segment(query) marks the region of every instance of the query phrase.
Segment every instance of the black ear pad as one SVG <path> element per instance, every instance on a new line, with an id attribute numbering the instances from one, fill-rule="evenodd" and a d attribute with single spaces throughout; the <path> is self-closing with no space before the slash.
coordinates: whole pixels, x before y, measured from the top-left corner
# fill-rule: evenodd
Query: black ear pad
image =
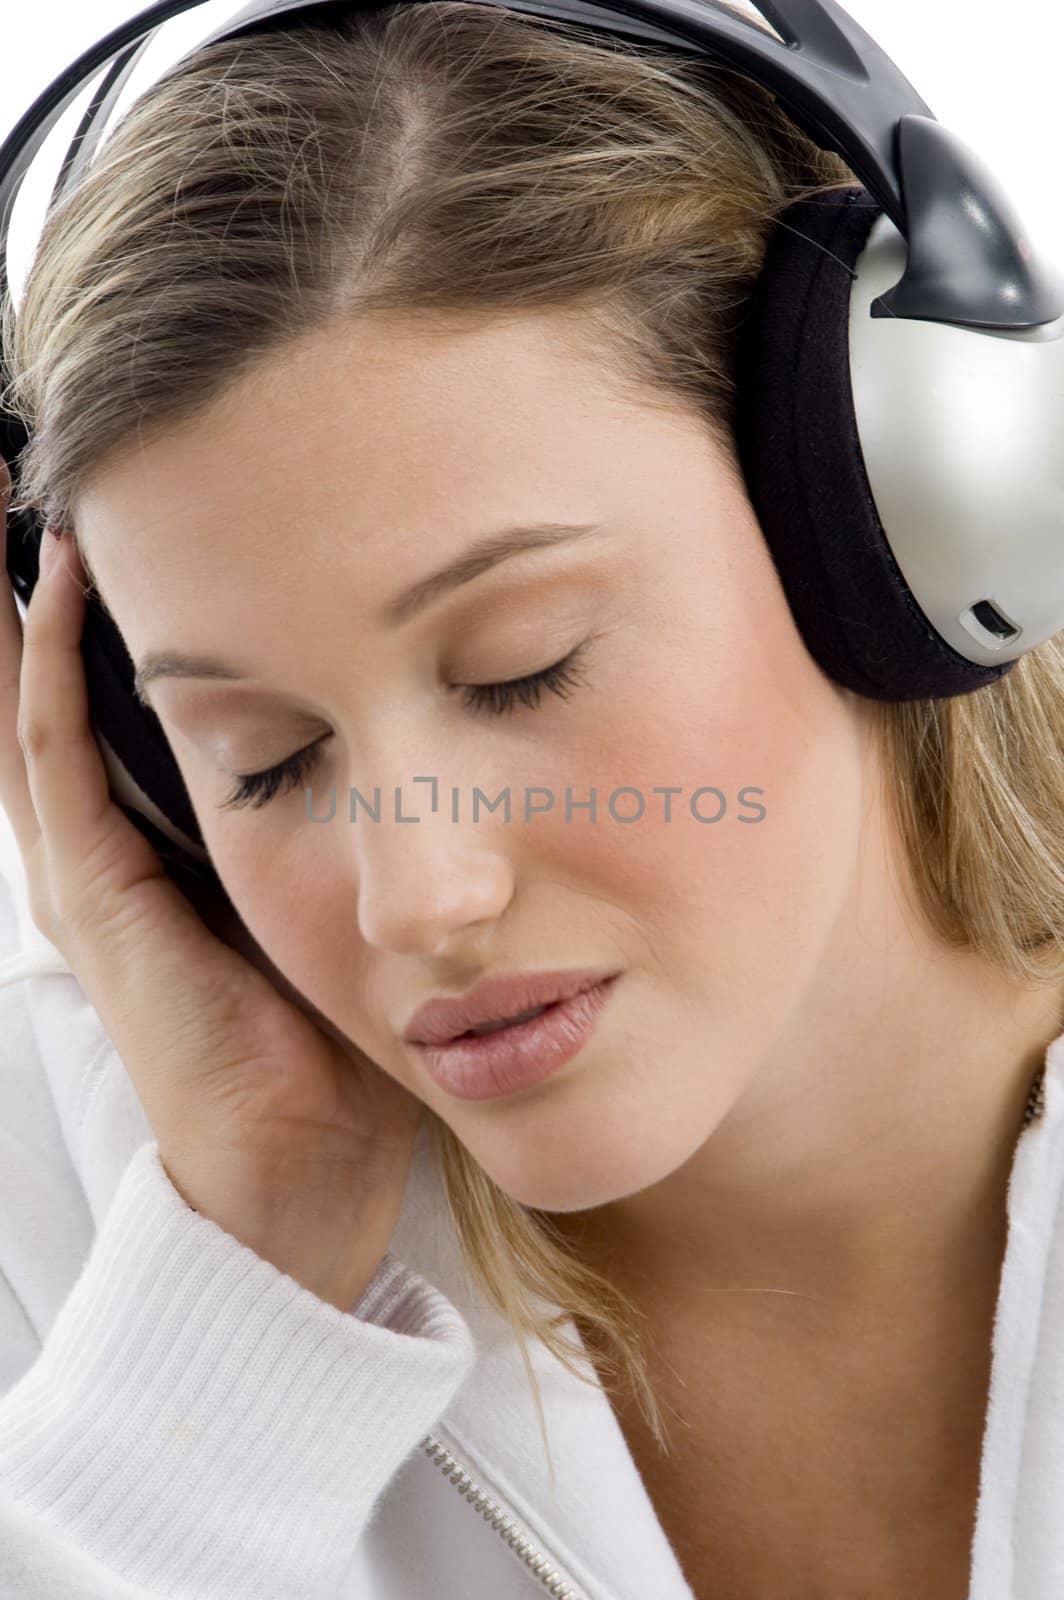
<path id="1" fill-rule="evenodd" d="M 205 845 L 185 783 L 157 714 L 135 697 L 134 665 L 121 634 L 93 585 L 88 586 L 80 649 L 87 688 L 90 722 L 125 772 L 166 818 L 200 848 Z M 6 568 L 16 596 L 28 607 L 39 576 L 39 550 L 42 539 L 51 536 L 40 527 L 37 513 L 22 509 L 7 516 Z M 118 797 L 122 810 L 167 861 L 184 853 L 139 811 L 137 801 L 127 805 L 121 791 Z M 8 462 L 17 462 L 27 442 L 20 419 L 0 410 L 0 452 Z M 199 877 L 210 877 L 213 869 L 189 856 L 184 858 Z"/>
<path id="2" fill-rule="evenodd" d="M 969 662 L 940 637 L 919 607 L 892 554 L 868 482 L 856 426 L 849 358 L 850 295 L 855 264 L 882 209 L 866 188 L 850 185 L 797 201 L 780 215 L 738 333 L 736 354 L 735 440 L 748 494 L 763 531 L 796 624 L 811 655 L 831 679 L 862 696 L 891 702 L 968 693 L 1005 675 L 1017 660 L 989 667 Z"/>
<path id="3" fill-rule="evenodd" d="M 133 662 L 117 627 L 93 587 L 87 600 L 81 647 L 93 723 L 132 778 L 162 813 L 200 847 L 204 841 L 182 776 L 156 712 L 136 699 Z M 170 842 L 144 819 L 124 806 L 126 814 L 165 858 L 171 853 Z"/>

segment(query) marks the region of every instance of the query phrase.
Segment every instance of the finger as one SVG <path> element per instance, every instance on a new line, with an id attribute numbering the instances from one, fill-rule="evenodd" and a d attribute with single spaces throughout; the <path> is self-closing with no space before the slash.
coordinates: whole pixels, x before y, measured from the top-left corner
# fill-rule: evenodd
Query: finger
<path id="1" fill-rule="evenodd" d="M 19 692 L 23 650 L 23 629 L 13 587 L 9 576 L 0 586 L 0 735 L 0 802 L 11 824 L 23 860 L 27 863 L 40 838 L 40 829 L 29 786 L 24 755 L 18 737 Z M 0 549 L 6 574 L 7 534 L 7 513 L 11 490 L 11 477 L 5 461 L 0 456 L 0 528 L 3 534 Z"/>
<path id="2" fill-rule="evenodd" d="M 42 834 L 50 875 L 57 888 L 76 885 L 84 864 L 93 859 L 101 840 L 101 828 L 111 803 L 106 771 L 89 722 L 88 695 L 81 649 L 87 580 L 71 534 L 64 532 L 58 543 L 46 532 L 41 545 L 52 545 L 30 600 L 23 630 L 19 726 L 32 802 Z"/>

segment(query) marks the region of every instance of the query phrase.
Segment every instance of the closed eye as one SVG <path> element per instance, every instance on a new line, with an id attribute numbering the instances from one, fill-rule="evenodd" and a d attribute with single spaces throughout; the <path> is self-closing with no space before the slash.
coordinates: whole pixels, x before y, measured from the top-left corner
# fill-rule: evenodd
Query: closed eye
<path id="1" fill-rule="evenodd" d="M 464 689 L 466 705 L 475 710 L 486 710 L 495 716 L 511 711 L 517 699 L 530 708 L 537 708 L 544 687 L 566 699 L 570 690 L 582 681 L 576 668 L 582 657 L 586 646 L 586 640 L 559 662 L 526 677 L 493 684 L 457 686 Z"/>
<path id="2" fill-rule="evenodd" d="M 538 708 L 542 691 L 546 688 L 564 698 L 583 681 L 577 668 L 585 650 L 586 640 L 560 661 L 533 674 L 507 682 L 479 685 L 455 685 L 463 690 L 464 704 L 476 712 L 486 711 L 492 715 L 501 715 L 511 711 L 517 701 L 532 709 Z M 219 805 L 219 809 L 235 809 L 245 805 L 257 810 L 269 803 L 278 793 L 289 792 L 300 785 L 316 768 L 320 759 L 320 747 L 333 736 L 326 734 L 282 762 L 263 771 L 239 776 L 234 792 Z"/>

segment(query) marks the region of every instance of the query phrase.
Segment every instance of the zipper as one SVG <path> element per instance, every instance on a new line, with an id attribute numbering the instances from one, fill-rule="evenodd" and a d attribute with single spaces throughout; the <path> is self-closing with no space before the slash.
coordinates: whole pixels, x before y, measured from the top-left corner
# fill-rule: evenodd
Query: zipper
<path id="1" fill-rule="evenodd" d="M 421 1448 L 509 1546 L 524 1562 L 554 1600 L 587 1600 L 582 1592 L 574 1588 L 543 1552 L 535 1547 L 519 1525 L 466 1469 L 455 1454 L 443 1445 L 439 1438 L 431 1434 L 422 1441 Z"/>

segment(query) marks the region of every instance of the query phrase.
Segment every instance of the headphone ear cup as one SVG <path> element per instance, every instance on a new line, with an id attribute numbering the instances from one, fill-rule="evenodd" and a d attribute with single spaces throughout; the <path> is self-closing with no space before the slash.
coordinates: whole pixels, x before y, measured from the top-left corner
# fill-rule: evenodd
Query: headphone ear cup
<path id="1" fill-rule="evenodd" d="M 735 445 L 751 499 L 796 624 L 811 655 L 830 678 L 861 696 L 885 701 L 942 698 L 970 692 L 1007 674 L 1017 661 L 986 667 L 964 658 L 943 639 L 920 608 L 893 555 L 868 481 L 856 423 L 850 364 L 851 291 L 857 260 L 882 209 L 864 186 L 848 185 L 797 201 L 780 214 L 736 339 Z"/>
<path id="2" fill-rule="evenodd" d="M 117 800 L 143 815 L 193 861 L 210 862 L 185 783 L 157 715 L 135 697 L 134 665 L 115 622 L 93 588 L 87 599 L 81 646 L 91 722 L 107 768 L 111 791 Z"/>
<path id="3" fill-rule="evenodd" d="M 87 592 L 81 645 L 90 723 L 106 770 L 110 794 L 132 820 L 158 850 L 169 873 L 177 879 L 182 868 L 196 883 L 211 879 L 221 893 L 185 783 L 157 715 L 135 697 L 135 667 L 120 631 L 92 585 Z M 6 516 L 6 574 L 18 601 L 27 608 L 39 575 L 39 546 L 46 533 L 37 514 L 25 507 Z M 0 409 L 0 456 L 7 465 L 18 460 L 28 440 L 20 418 Z"/>

